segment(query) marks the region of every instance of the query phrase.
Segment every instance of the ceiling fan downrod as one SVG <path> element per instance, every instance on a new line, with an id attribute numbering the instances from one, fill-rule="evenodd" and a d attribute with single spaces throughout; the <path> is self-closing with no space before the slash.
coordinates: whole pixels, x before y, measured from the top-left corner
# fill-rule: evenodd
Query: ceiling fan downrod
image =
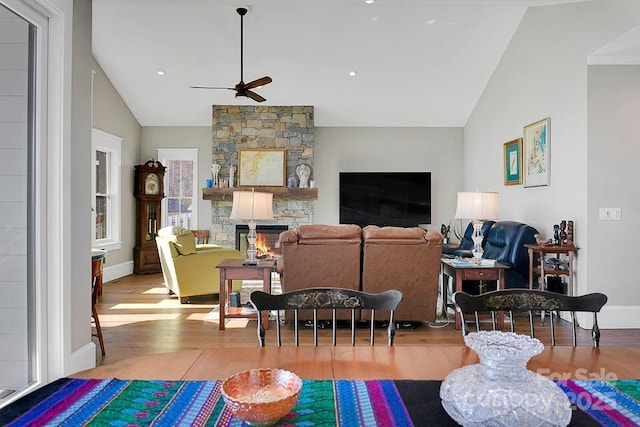
<path id="1" fill-rule="evenodd" d="M 241 70 L 240 74 L 241 76 L 240 81 L 242 85 L 244 83 L 243 74 L 243 18 L 247 13 L 249 11 L 245 8 L 237 8 L 236 10 L 239 15 L 240 15 L 241 18 L 240 33 L 241 31 L 240 48 L 241 53 L 240 58 L 240 66 Z"/>

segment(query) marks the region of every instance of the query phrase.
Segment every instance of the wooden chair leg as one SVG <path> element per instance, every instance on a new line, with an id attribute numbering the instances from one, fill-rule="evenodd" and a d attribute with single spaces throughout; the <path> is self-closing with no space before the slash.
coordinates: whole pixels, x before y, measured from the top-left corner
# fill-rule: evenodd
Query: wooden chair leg
<path id="1" fill-rule="evenodd" d="M 99 341 L 102 356 L 106 356 L 105 348 L 102 331 L 101 328 L 97 312 L 95 305 L 92 308 L 92 314 L 96 329 L 96 333 L 91 335 L 97 337 Z"/>

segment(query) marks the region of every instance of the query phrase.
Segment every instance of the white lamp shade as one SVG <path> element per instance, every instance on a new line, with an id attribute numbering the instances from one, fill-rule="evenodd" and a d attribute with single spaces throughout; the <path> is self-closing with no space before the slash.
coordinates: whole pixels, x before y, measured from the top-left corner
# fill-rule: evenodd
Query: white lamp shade
<path id="1" fill-rule="evenodd" d="M 494 219 L 498 219 L 498 193 L 494 192 L 459 192 L 457 199 L 457 209 L 455 214 L 455 218 L 464 219 L 483 220 Z"/>
<path id="2" fill-rule="evenodd" d="M 271 193 L 240 191 L 234 191 L 232 209 L 230 215 L 230 219 L 243 219 L 254 220 L 273 219 L 273 194 Z"/>

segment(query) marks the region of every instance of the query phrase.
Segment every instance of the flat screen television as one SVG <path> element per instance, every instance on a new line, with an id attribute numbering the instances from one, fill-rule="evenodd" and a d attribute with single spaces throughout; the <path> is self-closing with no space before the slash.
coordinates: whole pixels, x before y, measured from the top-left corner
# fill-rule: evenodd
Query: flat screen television
<path id="1" fill-rule="evenodd" d="M 341 172 L 339 179 L 340 209 L 339 219 L 341 224 L 356 224 L 362 226 L 371 225 L 413 227 L 419 224 L 431 224 L 431 172 Z"/>

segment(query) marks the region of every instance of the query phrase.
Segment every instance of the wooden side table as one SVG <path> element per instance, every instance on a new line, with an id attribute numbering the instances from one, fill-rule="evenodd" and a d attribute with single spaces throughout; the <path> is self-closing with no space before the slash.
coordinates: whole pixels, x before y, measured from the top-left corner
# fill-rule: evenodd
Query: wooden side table
<path id="1" fill-rule="evenodd" d="M 574 291 L 574 258 L 579 248 L 575 246 L 561 245 L 547 245 L 525 244 L 528 250 L 529 258 L 529 289 L 537 289 L 538 287 L 534 287 L 534 271 L 538 269 L 541 279 L 540 289 L 544 290 L 544 283 L 546 275 L 561 276 L 567 276 L 567 294 L 573 297 Z M 558 257 L 565 254 L 568 258 L 568 270 L 555 269 L 547 267 L 544 262 L 545 256 L 550 254 L 554 254 Z M 538 255 L 540 266 L 534 268 L 534 262 L 535 255 Z"/>
<path id="2" fill-rule="evenodd" d="M 228 307 L 229 295 L 232 288 L 232 280 L 263 280 L 263 291 L 267 293 L 271 293 L 271 274 L 275 260 L 261 261 L 256 265 L 243 265 L 243 259 L 225 259 L 215 267 L 220 270 L 220 279 L 219 302 L 220 309 L 219 330 L 225 330 L 225 318 L 248 318 L 257 319 L 257 313 L 242 313 L 242 307 L 234 308 Z M 268 329 L 268 313 L 263 313 L 263 323 Z"/>
<path id="3" fill-rule="evenodd" d="M 494 266 L 458 266 L 453 264 L 451 259 L 442 258 L 441 263 L 441 268 L 442 274 L 453 278 L 455 283 L 455 291 L 462 291 L 462 284 L 464 280 L 497 280 L 497 290 L 505 289 L 506 283 L 505 270 L 510 268 L 508 265 L 497 262 Z M 456 309 L 455 325 L 456 329 L 461 329 L 462 320 L 460 315 Z M 498 327 L 502 329 L 504 322 L 504 315 L 498 315 Z M 444 305 L 445 304 L 447 295 L 443 292 Z M 443 283 L 446 283 L 443 276 Z"/>

